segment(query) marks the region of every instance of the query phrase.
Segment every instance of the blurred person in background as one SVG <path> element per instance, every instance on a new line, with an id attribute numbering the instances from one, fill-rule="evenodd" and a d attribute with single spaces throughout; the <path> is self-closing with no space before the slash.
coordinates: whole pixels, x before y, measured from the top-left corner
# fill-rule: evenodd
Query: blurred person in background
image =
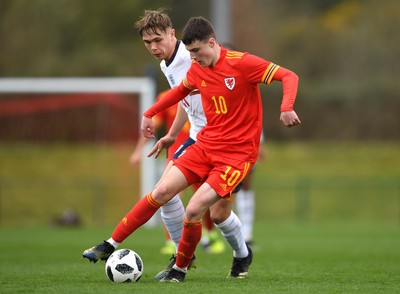
<path id="1" fill-rule="evenodd" d="M 242 230 L 243 234 L 246 244 L 254 250 L 253 230 L 255 217 L 255 207 L 256 199 L 255 192 L 252 185 L 252 181 L 256 167 L 256 163 L 242 183 L 243 184 L 236 198 L 236 209 L 238 216 L 242 223 Z M 264 160 L 265 156 L 265 152 L 263 144 L 264 140 L 263 132 L 261 136 L 260 143 L 259 152 L 257 162 Z"/>

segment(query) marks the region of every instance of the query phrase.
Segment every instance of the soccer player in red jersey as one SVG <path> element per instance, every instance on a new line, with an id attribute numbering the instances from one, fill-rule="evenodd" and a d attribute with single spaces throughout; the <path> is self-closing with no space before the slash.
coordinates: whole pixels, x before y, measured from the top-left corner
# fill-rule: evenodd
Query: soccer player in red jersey
<path id="1" fill-rule="evenodd" d="M 280 120 L 287 127 L 297 126 L 301 123 L 293 108 L 297 92 L 298 78 L 295 73 L 274 63 L 250 54 L 227 50 L 218 44 L 211 22 L 201 17 L 194 17 L 189 20 L 184 29 L 182 40 L 194 61 L 185 78 L 179 86 L 169 91 L 162 100 L 157 102 L 144 113 L 141 127 L 145 137 L 150 138 L 154 137 L 153 116 L 164 109 L 175 104 L 197 88 L 200 92 L 208 124 L 198 133 L 196 142 L 185 150 L 152 192 L 148 194 L 133 207 L 118 225 L 113 233 L 113 238 L 123 240 L 149 219 L 157 211 L 160 206 L 186 187 L 198 182 L 204 182 L 191 198 L 186 208 L 183 232 L 179 245 L 176 262 L 172 269 L 162 281 L 167 282 L 184 282 L 187 268 L 201 237 L 201 218 L 210 207 L 211 213 L 214 204 L 222 198 L 230 202 L 232 190 L 245 178 L 257 159 L 262 125 L 262 107 L 258 84 L 263 83 L 268 85 L 273 81 L 281 81 L 283 89 Z M 238 266 L 242 271 L 237 277 L 245 277 L 252 258 L 251 249 L 247 258 L 234 258 L 231 272 Z"/>

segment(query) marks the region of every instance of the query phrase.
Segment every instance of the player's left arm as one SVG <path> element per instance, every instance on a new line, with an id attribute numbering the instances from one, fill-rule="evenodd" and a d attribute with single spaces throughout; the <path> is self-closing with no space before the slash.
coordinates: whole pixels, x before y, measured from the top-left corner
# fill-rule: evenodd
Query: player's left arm
<path id="1" fill-rule="evenodd" d="M 283 67 L 279 67 L 273 75 L 272 80 L 282 81 L 283 92 L 283 96 L 282 100 L 281 109 L 280 121 L 287 127 L 292 127 L 301 124 L 301 122 L 294 110 L 294 105 L 296 98 L 299 78 L 295 73 Z"/>
<path id="2" fill-rule="evenodd" d="M 290 127 L 295 126 L 301 123 L 297 115 L 294 110 L 294 103 L 296 98 L 298 86 L 298 76 L 293 72 L 272 62 L 266 60 L 251 54 L 245 54 L 242 59 L 242 68 L 250 82 L 257 83 L 262 83 L 269 85 L 274 80 L 282 82 L 283 91 L 283 95 L 281 107 L 281 114 L 280 119 L 285 126 Z"/>

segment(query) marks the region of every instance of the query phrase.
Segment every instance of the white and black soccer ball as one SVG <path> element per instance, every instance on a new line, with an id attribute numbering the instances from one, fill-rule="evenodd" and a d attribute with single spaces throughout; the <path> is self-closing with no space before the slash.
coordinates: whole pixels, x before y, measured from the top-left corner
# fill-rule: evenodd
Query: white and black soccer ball
<path id="1" fill-rule="evenodd" d="M 137 282 L 141 277 L 143 273 L 143 263 L 141 257 L 135 252 L 129 249 L 121 249 L 116 251 L 108 258 L 106 262 L 105 269 L 106 274 L 110 281 L 115 282 Z"/>

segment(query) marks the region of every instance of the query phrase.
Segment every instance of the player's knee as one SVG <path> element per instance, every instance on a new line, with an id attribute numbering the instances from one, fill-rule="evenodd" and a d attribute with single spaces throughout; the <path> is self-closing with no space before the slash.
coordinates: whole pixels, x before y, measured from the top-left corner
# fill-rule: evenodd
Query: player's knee
<path id="1" fill-rule="evenodd" d="M 213 223 L 218 224 L 222 223 L 223 221 L 222 217 L 220 216 L 211 216 L 211 219 Z"/>
<path id="2" fill-rule="evenodd" d="M 163 185 L 159 185 L 153 190 L 152 195 L 153 199 L 162 204 L 164 204 L 174 197 L 176 195 L 173 193 L 171 193 L 167 187 Z"/>
<path id="3" fill-rule="evenodd" d="M 219 224 L 223 222 L 230 216 L 231 210 L 223 209 L 217 209 L 219 210 L 215 210 L 211 212 L 210 213 L 210 217 L 214 224 Z"/>
<path id="4" fill-rule="evenodd" d="M 200 221 L 202 217 L 202 213 L 197 209 L 195 207 L 187 205 L 189 206 L 186 207 L 185 216 L 185 220 L 188 221 Z"/>

